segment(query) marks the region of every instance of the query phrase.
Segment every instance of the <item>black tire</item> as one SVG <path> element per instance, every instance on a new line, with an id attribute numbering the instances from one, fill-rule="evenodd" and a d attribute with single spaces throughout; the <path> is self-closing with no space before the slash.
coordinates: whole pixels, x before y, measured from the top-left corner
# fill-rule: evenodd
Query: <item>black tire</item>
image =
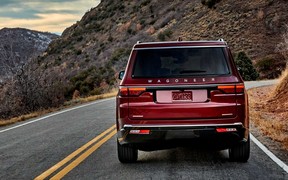
<path id="1" fill-rule="evenodd" d="M 231 161 L 243 162 L 247 162 L 248 158 L 249 160 L 250 152 L 250 138 L 249 136 L 247 142 L 243 142 L 238 145 L 235 146 L 229 149 L 229 157 Z"/>
<path id="2" fill-rule="evenodd" d="M 137 161 L 138 157 L 138 150 L 135 148 L 125 145 L 120 145 L 120 144 L 117 140 L 117 148 L 118 154 L 118 158 L 121 163 L 133 163 Z"/>

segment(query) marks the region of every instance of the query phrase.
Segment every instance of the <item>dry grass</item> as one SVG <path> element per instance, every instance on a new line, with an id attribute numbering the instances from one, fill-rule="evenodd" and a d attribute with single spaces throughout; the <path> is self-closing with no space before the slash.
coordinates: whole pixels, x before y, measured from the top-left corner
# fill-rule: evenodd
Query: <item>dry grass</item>
<path id="1" fill-rule="evenodd" d="M 54 108 L 56 109 L 51 109 L 39 111 L 24 115 L 17 117 L 12 118 L 7 120 L 1 120 L 0 118 L 0 127 L 3 126 L 4 126 L 16 123 L 17 122 L 25 121 L 25 120 L 37 117 L 51 112 L 59 110 L 59 109 Z"/>
<path id="2" fill-rule="evenodd" d="M 63 106 L 58 108 L 53 108 L 39 111 L 24 115 L 10 119 L 6 120 L 1 120 L 0 118 L 0 127 L 3 126 L 9 125 L 14 123 L 24 121 L 33 118 L 38 117 L 45 114 L 52 112 L 58 111 L 62 109 L 85 103 L 93 101 L 100 99 L 110 98 L 111 97 L 115 97 L 117 93 L 117 90 L 115 89 L 109 93 L 104 94 L 100 95 L 97 95 L 84 98 L 80 98 L 65 102 Z"/>
<path id="3" fill-rule="evenodd" d="M 91 96 L 83 98 L 80 98 L 74 99 L 70 101 L 65 102 L 64 105 L 65 106 L 69 106 L 77 104 L 85 103 L 93 101 L 100 99 L 111 98 L 109 97 L 114 97 L 116 96 L 118 91 L 115 89 L 113 90 L 109 93 L 99 95 Z"/>
<path id="4" fill-rule="evenodd" d="M 278 101 L 284 99 L 287 103 L 285 95 L 287 96 L 288 94 L 288 68 L 286 68 L 286 69 L 282 74 L 279 79 L 279 82 L 281 83 L 278 84 L 273 92 L 271 99 L 273 102 L 273 100 Z"/>
<path id="5" fill-rule="evenodd" d="M 249 97 L 249 101 L 250 117 L 251 121 L 260 129 L 261 133 L 282 144 L 284 149 L 288 151 L 288 123 L 287 125 L 288 117 L 288 113 L 286 107 L 282 105 L 275 106 L 271 101 L 271 97 L 273 99 L 276 87 L 274 86 L 264 87 L 256 88 L 248 90 Z"/>

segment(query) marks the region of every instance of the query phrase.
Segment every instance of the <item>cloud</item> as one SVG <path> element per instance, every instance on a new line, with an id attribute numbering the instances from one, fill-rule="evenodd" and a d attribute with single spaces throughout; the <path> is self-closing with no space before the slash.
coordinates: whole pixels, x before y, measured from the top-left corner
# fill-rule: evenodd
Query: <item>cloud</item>
<path id="1" fill-rule="evenodd" d="M 43 1 L 39 0 L 28 0 L 25 2 L 33 2 L 31 3 L 36 2 L 40 2 L 44 3 L 51 2 L 56 2 L 60 3 L 65 2 L 74 2 L 79 0 L 41 0 Z M 20 0 L 1 0 L 0 2 L 0 6 L 3 6 L 1 7 L 13 4 L 20 4 L 18 3 L 22 1 Z"/>
<path id="2" fill-rule="evenodd" d="M 7 27 L 20 27 L 43 31 L 55 32 L 59 33 L 76 22 L 76 21 L 80 20 L 84 13 L 93 7 L 97 6 L 100 2 L 100 0 L 37 0 L 29 0 L 25 1 L 19 0 L 1 0 L 0 5 L 0 28 Z"/>
<path id="3" fill-rule="evenodd" d="M 75 23 L 75 19 L 76 19 L 80 18 L 76 15 L 70 14 L 38 14 L 36 15 L 40 18 L 38 19 L 18 19 L 8 18 L 4 18 L 4 22 L 9 22 L 9 26 L 12 27 L 24 27 L 30 29 L 42 31 L 57 32 L 61 32 L 66 28 L 70 26 L 74 23 Z M 0 25 L 0 26 L 4 26 L 7 24 L 2 22 L 1 20 Z"/>

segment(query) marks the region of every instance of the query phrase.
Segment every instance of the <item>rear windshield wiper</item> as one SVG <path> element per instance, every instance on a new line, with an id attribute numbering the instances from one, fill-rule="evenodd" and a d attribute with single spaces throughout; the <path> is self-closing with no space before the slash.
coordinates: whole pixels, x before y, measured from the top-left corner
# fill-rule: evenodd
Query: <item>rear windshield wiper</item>
<path id="1" fill-rule="evenodd" d="M 183 74 L 194 73 L 204 73 L 207 71 L 201 70 L 184 70 L 179 72 L 181 73 L 179 74 Z"/>

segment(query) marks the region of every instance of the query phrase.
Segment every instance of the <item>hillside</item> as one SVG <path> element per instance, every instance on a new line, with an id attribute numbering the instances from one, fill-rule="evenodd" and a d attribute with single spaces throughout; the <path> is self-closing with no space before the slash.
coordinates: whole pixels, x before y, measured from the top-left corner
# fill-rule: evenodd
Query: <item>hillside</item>
<path id="1" fill-rule="evenodd" d="M 4 78 L 8 76 L 13 76 L 16 72 L 20 66 L 26 64 L 29 59 L 38 55 L 39 55 L 45 51 L 52 40 L 58 37 L 57 35 L 45 32 L 41 32 L 20 28 L 4 28 L 0 30 L 0 77 Z"/>
<path id="2" fill-rule="evenodd" d="M 50 45 L 47 52 L 41 59 L 41 66 L 46 67 L 48 71 L 60 71 L 64 79 L 69 80 L 78 73 L 92 66 L 104 66 L 108 63 L 113 64 L 113 69 L 117 71 L 124 68 L 130 50 L 134 43 L 140 41 L 176 40 L 180 36 L 185 40 L 215 39 L 224 38 L 235 53 L 243 49 L 255 62 L 267 58 L 273 59 L 273 61 L 280 62 L 279 68 L 277 64 L 275 69 L 283 70 L 284 58 L 275 50 L 277 45 L 282 39 L 282 35 L 285 30 L 285 26 L 288 22 L 288 15 L 286 11 L 288 8 L 288 2 L 283 0 L 274 1 L 272 0 L 260 0 L 245 2 L 238 0 L 222 0 L 211 8 L 201 3 L 201 1 L 190 1 L 186 0 L 182 1 L 166 0 L 118 1 L 109 0 L 101 2 L 98 6 L 85 14 L 82 19 L 72 26 L 66 29 L 61 37 Z"/>
<path id="3" fill-rule="evenodd" d="M 105 0 L 85 14 L 81 19 L 63 32 L 62 36 L 52 41 L 47 50 L 29 64 L 13 85 L 2 89 L 2 94 L 7 94 L 0 99 L 3 105 L 0 109 L 5 119 L 14 113 L 29 112 L 39 109 L 58 105 L 71 98 L 76 91 L 81 96 L 102 94 L 110 90 L 117 85 L 116 79 L 118 71 L 124 69 L 132 46 L 138 41 L 153 41 L 176 40 L 179 36 L 184 40 L 206 40 L 223 38 L 227 41 L 234 53 L 244 51 L 255 63 L 262 62 L 262 67 L 269 68 L 272 73 L 277 71 L 276 76 L 284 69 L 286 61 L 276 47 L 282 40 L 282 34 L 286 31 L 285 26 L 288 22 L 288 0 L 257 0 L 253 1 L 227 0 L 199 0 L 195 1 L 183 0 L 143 0 L 139 1 L 125 0 Z M 13 102 L 7 97 L 14 97 Z M 216 4 L 208 4 L 214 2 Z"/>

